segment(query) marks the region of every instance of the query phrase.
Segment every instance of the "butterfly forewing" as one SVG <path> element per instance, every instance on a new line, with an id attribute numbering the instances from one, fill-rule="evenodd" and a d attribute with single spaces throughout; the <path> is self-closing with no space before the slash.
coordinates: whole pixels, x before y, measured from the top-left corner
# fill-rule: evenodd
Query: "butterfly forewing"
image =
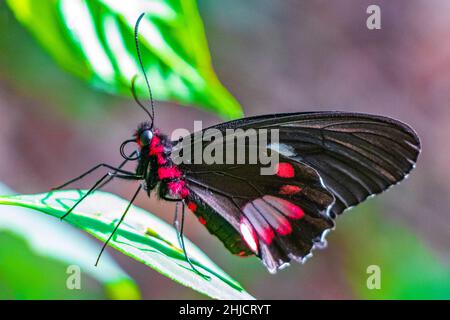
<path id="1" fill-rule="evenodd" d="M 257 116 L 231 121 L 213 127 L 225 133 L 228 128 L 255 129 L 279 129 L 279 143 L 269 146 L 291 158 L 309 165 L 316 170 L 324 181 L 325 186 L 332 192 L 336 200 L 330 212 L 335 216 L 351 206 L 358 204 L 373 194 L 377 194 L 400 181 L 412 170 L 420 152 L 420 144 L 418 136 L 410 127 L 399 121 L 386 117 L 356 113 L 334 112 L 308 112 Z"/>

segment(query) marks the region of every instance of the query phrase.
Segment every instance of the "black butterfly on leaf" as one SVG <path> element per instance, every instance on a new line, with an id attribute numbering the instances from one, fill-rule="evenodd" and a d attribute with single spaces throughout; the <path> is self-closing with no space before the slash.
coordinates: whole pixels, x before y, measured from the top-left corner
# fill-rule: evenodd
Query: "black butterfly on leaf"
<path id="1" fill-rule="evenodd" d="M 356 205 L 372 195 L 378 194 L 402 180 L 413 169 L 420 152 L 419 138 L 411 128 L 403 123 L 386 117 L 358 113 L 336 112 L 313 112 L 278 114 L 250 117 L 223 123 L 204 130 L 205 134 L 212 128 L 226 136 L 230 129 L 278 130 L 279 136 L 277 143 L 251 145 L 250 139 L 243 147 L 244 152 L 267 152 L 278 156 L 279 160 L 273 175 L 261 175 L 261 164 L 210 164 L 179 161 L 180 148 L 203 149 L 222 142 L 214 140 L 206 144 L 194 134 L 182 141 L 172 141 L 153 126 L 154 114 L 152 98 L 151 113 L 135 97 L 137 102 L 148 114 L 151 120 L 140 125 L 132 138 L 121 145 L 121 153 L 125 160 L 119 167 L 101 164 L 60 187 L 66 186 L 101 167 L 108 167 L 111 171 L 103 176 L 66 215 L 70 213 L 85 197 L 115 178 L 143 181 L 129 203 L 132 203 L 143 187 L 150 196 L 150 191 L 155 190 L 160 199 L 178 202 L 182 207 L 180 242 L 184 251 L 183 232 L 184 208 L 188 207 L 209 232 L 219 238 L 231 253 L 241 256 L 256 256 L 261 259 L 268 270 L 273 273 L 287 265 L 292 260 L 303 262 L 315 247 L 323 247 L 325 234 L 333 228 L 335 218 L 345 210 Z M 132 141 L 138 145 L 138 149 L 130 155 L 125 154 L 125 146 Z M 127 161 L 138 161 L 135 172 L 122 169 Z M 138 43 L 138 26 L 143 14 L 136 23 L 135 36 L 138 56 L 141 61 Z M 126 210 L 116 228 L 126 215 Z M 187 261 L 191 264 L 185 250 Z"/>

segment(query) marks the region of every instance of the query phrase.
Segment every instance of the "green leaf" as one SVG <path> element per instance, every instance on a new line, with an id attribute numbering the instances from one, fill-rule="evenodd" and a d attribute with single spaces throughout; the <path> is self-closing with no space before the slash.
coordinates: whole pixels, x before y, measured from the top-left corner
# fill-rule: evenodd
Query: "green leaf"
<path id="1" fill-rule="evenodd" d="M 99 245 L 72 227 L 48 216 L 42 215 L 36 215 L 34 211 L 26 208 L 1 206 L 0 211 L 0 272 L 0 299 L 102 299 L 106 298 L 121 299 L 138 299 L 140 294 L 135 282 L 122 270 L 108 254 L 103 257 L 102 265 L 95 268 L 91 261 L 96 258 L 100 249 Z M 73 291 L 65 285 L 69 276 L 68 266 L 78 266 L 80 271 L 81 288 Z M 0 183 L 0 193 L 12 193 L 7 187 Z"/>
<path id="2" fill-rule="evenodd" d="M 161 273 L 178 282 L 213 298 L 222 299 L 253 299 L 240 285 L 217 266 L 186 238 L 185 247 L 192 262 L 200 272 L 210 277 L 210 279 L 206 279 L 192 270 L 178 244 L 176 232 L 171 226 L 140 208 L 132 206 L 110 243 L 110 245 L 125 254 L 153 268 Z M 107 240 L 129 202 L 112 194 L 96 191 L 77 206 L 73 213 L 69 214 L 64 220 L 69 223 L 86 231 L 102 241 Z M 86 191 L 58 191 L 42 194 L 32 195 L 0 196 L 0 204 L 20 206 L 34 209 L 59 218 L 78 200 L 84 195 Z"/>
<path id="3" fill-rule="evenodd" d="M 360 212 L 351 213 L 347 220 L 339 225 L 340 241 L 344 246 L 343 259 L 350 284 L 357 296 L 364 299 L 450 299 L 450 275 L 449 266 L 444 264 L 419 238 L 416 233 L 391 220 L 382 219 L 374 206 L 366 204 L 356 209 Z M 368 266 L 378 266 L 380 272 L 381 288 L 377 289 L 367 286 L 368 278 L 376 273 Z"/>
<path id="4" fill-rule="evenodd" d="M 7 0 L 7 3 L 19 20 L 62 67 L 95 86 L 111 93 L 126 95 L 130 95 L 130 82 L 134 75 L 141 74 L 134 46 L 134 25 L 139 15 L 143 12 L 147 13 L 140 25 L 140 44 L 146 71 L 156 98 L 163 100 L 173 100 L 184 104 L 199 105 L 226 118 L 234 118 L 242 115 L 242 109 L 238 103 L 219 81 L 213 70 L 203 26 L 195 0 L 129 0 L 125 1 L 105 0 L 39 0 Z M 142 97 L 149 97 L 142 76 L 137 82 L 138 94 Z"/>

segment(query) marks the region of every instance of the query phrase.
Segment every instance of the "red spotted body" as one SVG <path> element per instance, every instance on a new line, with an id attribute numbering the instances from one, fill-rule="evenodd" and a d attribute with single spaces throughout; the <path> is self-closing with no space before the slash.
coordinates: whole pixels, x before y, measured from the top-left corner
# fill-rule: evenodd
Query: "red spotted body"
<path id="1" fill-rule="evenodd" d="M 188 197 L 189 193 L 182 173 L 178 167 L 174 164 L 170 157 L 172 148 L 172 142 L 165 136 L 160 134 L 159 130 L 150 130 L 150 123 L 142 123 L 135 134 L 136 141 L 139 147 L 140 159 L 136 173 L 143 175 L 146 183 L 146 188 L 149 192 L 154 188 L 159 185 L 159 194 L 161 198 L 166 199 L 182 200 Z"/>

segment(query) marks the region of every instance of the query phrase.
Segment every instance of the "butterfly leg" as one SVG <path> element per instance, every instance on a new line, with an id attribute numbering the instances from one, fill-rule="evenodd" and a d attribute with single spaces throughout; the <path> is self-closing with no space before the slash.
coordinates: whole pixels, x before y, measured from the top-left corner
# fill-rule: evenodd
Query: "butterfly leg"
<path id="1" fill-rule="evenodd" d="M 124 174 L 135 174 L 133 173 L 128 171 L 122 170 L 122 168 L 129 160 L 130 159 L 125 159 L 117 168 L 107 164 L 103 163 L 97 165 L 92 168 L 81 175 L 57 187 L 53 188 L 52 189 L 52 190 L 56 190 L 61 189 L 75 182 L 80 180 L 86 176 L 90 174 L 96 170 L 102 167 L 104 167 L 108 168 L 112 170 L 116 173 L 120 172 Z M 112 178 L 111 176 L 110 178 L 105 181 L 100 187 L 108 183 Z M 135 150 L 130 156 L 135 156 L 133 155 L 137 152 Z"/>
<path id="2" fill-rule="evenodd" d="M 63 220 L 68 215 L 89 195 L 94 191 L 99 189 L 99 186 L 101 186 L 103 181 L 109 177 L 112 178 L 116 177 L 121 179 L 132 180 L 142 180 L 143 177 L 138 175 L 132 174 L 122 174 L 111 172 L 109 172 L 103 176 L 71 207 L 60 219 Z"/>
<path id="3" fill-rule="evenodd" d="M 177 236 L 179 244 L 185 256 L 186 260 L 190 266 L 193 271 L 206 280 L 210 280 L 211 278 L 209 276 L 202 273 L 194 266 L 187 253 L 185 246 L 183 231 L 184 227 L 185 209 L 185 205 L 186 204 L 182 203 L 182 206 L 181 225 L 179 225 L 178 220 L 178 210 L 179 202 L 177 202 L 176 205 L 173 224 L 177 232 Z"/>
<path id="4" fill-rule="evenodd" d="M 125 217 L 131 206 L 135 200 L 142 188 L 142 184 L 140 184 L 129 203 L 116 226 L 115 227 L 113 231 L 103 245 L 101 250 L 98 256 L 96 261 L 95 266 L 97 266 L 102 254 L 110 241 L 115 233 L 118 229 L 120 225 L 123 221 Z"/>
<path id="5" fill-rule="evenodd" d="M 136 152 L 138 151 L 134 151 L 116 168 L 121 169 L 122 169 L 125 164 L 138 153 Z M 115 176 L 113 175 L 112 175 L 101 184 L 97 187 L 99 189 L 103 187 L 111 181 Z M 118 172 L 119 171 L 114 171 L 114 174 L 117 174 Z M 120 175 L 116 175 L 116 177 L 119 177 L 120 179 Z"/>

